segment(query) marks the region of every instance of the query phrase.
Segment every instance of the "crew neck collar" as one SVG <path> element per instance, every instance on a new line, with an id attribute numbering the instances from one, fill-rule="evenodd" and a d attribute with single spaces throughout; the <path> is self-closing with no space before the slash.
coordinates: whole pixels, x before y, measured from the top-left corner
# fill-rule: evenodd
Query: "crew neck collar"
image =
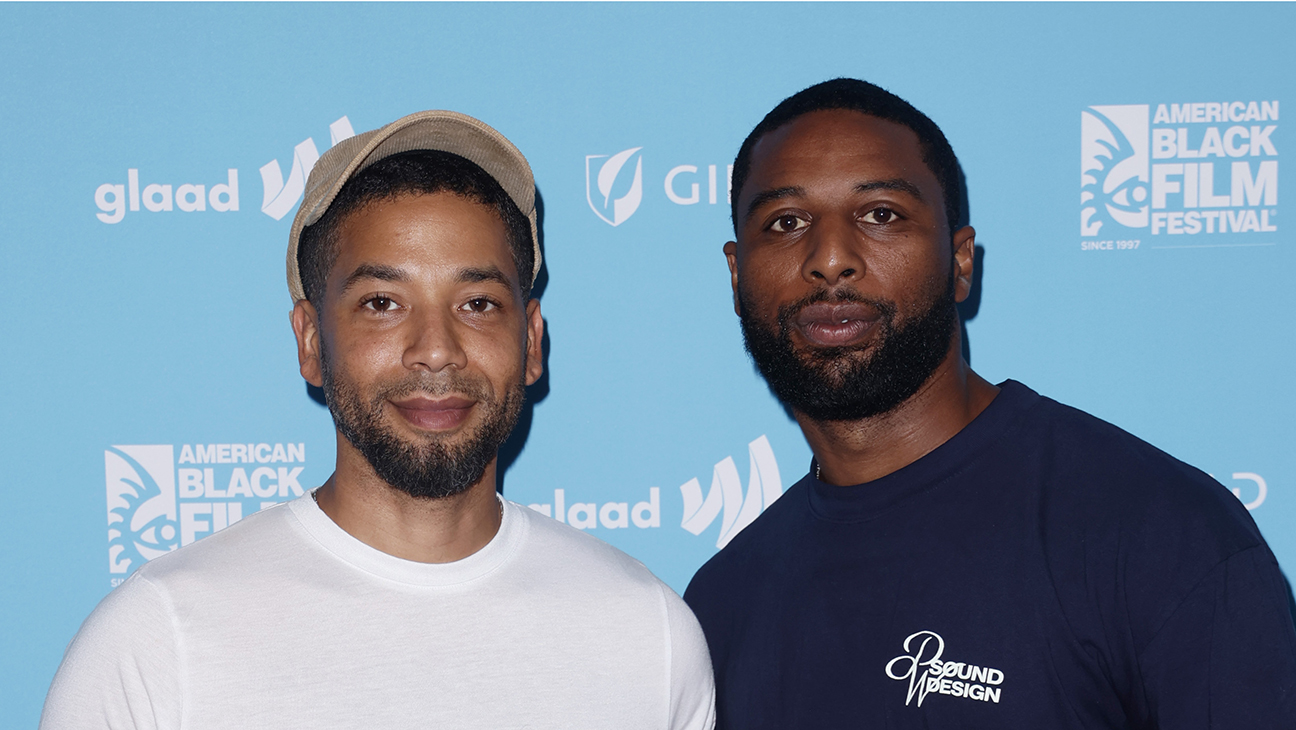
<path id="1" fill-rule="evenodd" d="M 320 509 L 310 492 L 288 504 L 293 514 L 302 529 L 326 551 L 355 568 L 382 578 L 414 586 L 445 587 L 463 584 L 485 577 L 507 562 L 524 538 L 527 530 L 527 517 L 519 511 L 525 508 L 497 496 L 502 505 L 502 519 L 498 531 L 487 544 L 475 553 L 457 561 L 446 563 L 424 563 L 402 559 L 373 548 L 345 531 Z"/>
<path id="2" fill-rule="evenodd" d="M 964 428 L 928 454 L 892 473 L 867 483 L 848 486 L 836 486 L 821 481 L 815 476 L 816 464 L 812 459 L 809 473 L 802 481 L 808 485 L 807 493 L 812 512 L 825 519 L 836 521 L 861 521 L 873 518 L 915 495 L 937 485 L 964 468 L 980 455 L 1010 427 L 1017 421 L 1019 416 L 1039 400 L 1039 395 L 1018 381 L 1008 380 L 998 385 L 1000 391 L 987 407 Z"/>

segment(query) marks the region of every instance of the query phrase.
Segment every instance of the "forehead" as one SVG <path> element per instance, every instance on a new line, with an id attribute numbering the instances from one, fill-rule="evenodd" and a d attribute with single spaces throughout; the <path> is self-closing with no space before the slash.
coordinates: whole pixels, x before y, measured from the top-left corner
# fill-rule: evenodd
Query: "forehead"
<path id="1" fill-rule="evenodd" d="M 337 254 L 329 279 L 348 276 L 356 265 L 371 263 L 399 266 L 423 277 L 452 276 L 465 267 L 493 266 L 499 268 L 516 284 L 517 276 L 505 225 L 493 208 L 472 199 L 448 192 L 427 194 L 403 194 L 391 199 L 376 200 L 347 215 L 337 229 Z"/>
<path id="2" fill-rule="evenodd" d="M 942 192 L 935 175 L 923 160 L 921 145 L 915 132 L 900 124 L 852 110 L 822 110 L 805 114 L 761 137 L 753 147 L 748 183 L 743 186 L 742 197 L 747 200 L 762 190 L 785 187 L 809 187 L 836 184 L 851 186 L 872 180 L 905 179 L 917 185 L 929 200 L 939 206 Z"/>

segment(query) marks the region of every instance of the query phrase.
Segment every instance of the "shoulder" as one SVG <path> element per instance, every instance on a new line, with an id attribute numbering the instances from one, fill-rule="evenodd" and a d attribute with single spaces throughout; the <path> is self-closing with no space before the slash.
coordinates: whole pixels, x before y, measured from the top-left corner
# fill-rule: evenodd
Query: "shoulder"
<path id="1" fill-rule="evenodd" d="M 178 719 L 181 701 L 180 684 L 181 664 L 173 608 L 162 590 L 138 573 L 110 592 L 88 617 L 68 647 L 47 696 L 41 720 L 41 728 L 96 726 L 147 727 L 166 724 Z"/>
<path id="2" fill-rule="evenodd" d="M 140 567 L 134 575 L 174 604 L 178 614 L 187 614 L 187 609 L 200 605 L 212 596 L 241 595 L 261 576 L 278 572 L 276 566 L 284 567 L 284 563 L 298 558 L 302 553 L 299 532 L 293 525 L 292 503 L 286 503 L 250 515 L 236 523 L 197 541 L 154 559 Z"/>
<path id="3" fill-rule="evenodd" d="M 701 618 L 716 602 L 741 603 L 746 589 L 756 590 L 758 576 L 765 576 L 774 566 L 787 560 L 789 545 L 796 544 L 806 530 L 813 529 L 809 517 L 807 475 L 788 489 L 748 526 L 744 528 L 697 570 L 685 593 L 685 600 Z"/>
<path id="4" fill-rule="evenodd" d="M 1118 427 L 1092 415 L 1041 396 L 1026 425 L 1042 443 L 1034 456 L 1047 471 L 1049 481 L 1042 485 L 1046 496 L 1063 506 L 1104 514 L 1127 526 L 1154 529 L 1164 526 L 1219 540 L 1221 549 L 1230 554 L 1263 542 L 1256 525 L 1238 499 L 1211 476 Z"/>
<path id="5" fill-rule="evenodd" d="M 526 522 L 527 535 L 522 564 L 529 582 L 528 592 L 537 600 L 547 594 L 561 596 L 576 611 L 588 601 L 604 616 L 631 616 L 642 618 L 653 616 L 669 637 L 673 651 L 680 657 L 706 655 L 706 645 L 696 618 L 682 599 L 639 561 L 601 540 L 515 503 L 508 503 Z"/>
<path id="6" fill-rule="evenodd" d="M 528 536 L 523 559 L 535 576 L 553 579 L 578 577 L 583 584 L 653 593 L 666 586 L 642 563 L 611 545 L 591 535 L 511 501 L 508 506 L 525 521 Z"/>

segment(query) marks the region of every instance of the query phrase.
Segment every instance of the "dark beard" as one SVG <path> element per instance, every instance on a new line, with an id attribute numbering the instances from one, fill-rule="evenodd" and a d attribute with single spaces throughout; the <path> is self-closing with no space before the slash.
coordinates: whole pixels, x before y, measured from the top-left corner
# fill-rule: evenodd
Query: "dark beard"
<path id="1" fill-rule="evenodd" d="M 954 276 L 950 277 L 944 291 L 934 295 L 929 308 L 897 326 L 894 302 L 864 298 L 853 291 L 841 290 L 832 296 L 824 289 L 779 309 L 777 332 L 756 321 L 741 283 L 738 289 L 740 319 L 746 348 L 777 398 L 791 409 L 815 421 L 855 421 L 890 412 L 917 392 L 946 358 L 957 321 L 954 292 Z M 791 322 L 804 307 L 819 302 L 855 302 L 867 304 L 880 312 L 878 337 L 870 345 L 808 348 L 798 353 L 791 340 Z"/>
<path id="2" fill-rule="evenodd" d="M 436 379 L 415 377 L 383 387 L 366 405 L 352 382 L 336 380 L 326 357 L 321 357 L 323 391 L 337 430 L 362 454 L 380 478 L 392 487 L 418 499 L 444 498 L 460 494 L 478 482 L 517 422 L 525 396 L 525 384 L 520 380 L 499 399 L 492 399 L 489 388 L 458 375 Z M 404 441 L 382 423 L 384 401 L 421 393 L 432 396 L 446 395 L 452 392 L 476 400 L 484 412 L 484 424 L 465 443 L 453 447 L 431 438 L 420 443 Z"/>

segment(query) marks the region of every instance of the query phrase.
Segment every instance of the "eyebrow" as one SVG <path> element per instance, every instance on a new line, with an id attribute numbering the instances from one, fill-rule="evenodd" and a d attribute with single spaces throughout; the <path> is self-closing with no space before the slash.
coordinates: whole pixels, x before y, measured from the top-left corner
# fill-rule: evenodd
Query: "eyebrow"
<path id="1" fill-rule="evenodd" d="M 925 202 L 925 198 L 917 186 L 911 182 L 902 178 L 889 179 L 873 181 L 857 184 L 853 190 L 857 193 L 864 193 L 876 190 L 891 190 L 908 194 L 921 202 Z M 744 222 L 749 221 L 757 209 L 771 202 L 790 197 L 805 195 L 805 189 L 796 185 L 761 191 L 754 195 L 748 207 Z"/>
<path id="2" fill-rule="evenodd" d="M 804 189 L 797 186 L 788 186 L 761 191 L 754 195 L 748 206 L 744 219 L 744 223 L 749 221 L 757 209 L 771 202 L 785 198 L 803 195 Z"/>
<path id="3" fill-rule="evenodd" d="M 410 278 L 404 270 L 391 266 L 365 263 L 358 266 L 344 282 L 340 292 L 345 292 L 361 280 L 370 279 L 392 282 L 406 282 Z M 510 287 L 514 284 L 502 270 L 495 266 L 486 267 L 464 267 L 457 272 L 456 280 L 460 283 L 477 283 L 491 281 Z"/>
<path id="4" fill-rule="evenodd" d="M 407 281 L 409 277 L 403 270 L 391 266 L 365 263 L 360 265 L 346 278 L 340 292 L 345 292 L 362 279 L 376 279 L 381 281 L 400 282 Z"/>
<path id="5" fill-rule="evenodd" d="M 907 193 L 921 202 L 925 202 L 925 199 L 918 187 L 910 181 L 900 178 L 894 178 L 890 179 L 875 181 L 860 184 L 855 187 L 855 191 L 861 193 L 881 189 Z"/>
<path id="6" fill-rule="evenodd" d="M 511 288 L 514 284 L 501 269 L 495 266 L 487 267 L 469 267 L 461 269 L 458 273 L 457 279 L 461 283 L 476 283 L 492 281 Z"/>

